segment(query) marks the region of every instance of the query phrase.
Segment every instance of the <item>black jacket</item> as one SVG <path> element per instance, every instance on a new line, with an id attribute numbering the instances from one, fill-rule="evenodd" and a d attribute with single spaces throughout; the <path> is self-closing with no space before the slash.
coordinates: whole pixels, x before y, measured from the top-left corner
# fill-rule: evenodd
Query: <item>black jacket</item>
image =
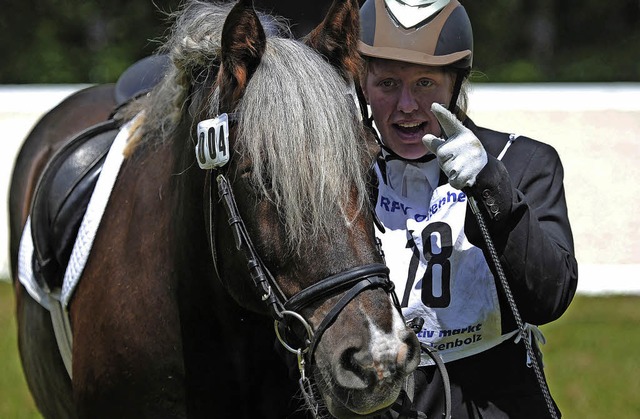
<path id="1" fill-rule="evenodd" d="M 517 137 L 510 146 L 501 161 L 496 158 L 508 142 L 509 134 L 501 133 L 477 126 L 468 118 L 465 124 L 480 139 L 488 154 L 488 163 L 478 176 L 471 192 L 479 204 L 500 257 L 501 262 L 522 317 L 525 322 L 537 325 L 545 324 L 558 318 L 567 308 L 575 293 L 577 285 L 577 264 L 574 254 L 573 238 L 567 212 L 563 182 L 563 168 L 557 152 L 550 146 L 526 137 Z M 475 217 L 469 209 L 464 229 L 471 242 L 486 251 L 486 246 L 480 234 Z"/>
<path id="2" fill-rule="evenodd" d="M 487 164 L 477 177 L 475 185 L 467 192 L 475 197 L 486 222 L 523 321 L 535 325 L 547 323 L 560 317 L 572 300 L 577 286 L 577 266 L 571 229 L 567 213 L 563 182 L 563 169 L 559 156 L 553 147 L 526 137 L 517 137 L 501 160 L 496 159 L 509 140 L 510 135 L 475 126 L 468 118 L 464 123 L 481 141 L 489 155 Z M 543 418 L 550 416 L 533 369 L 526 365 L 527 358 L 524 344 L 510 340 L 483 353 L 445 364 L 451 381 L 454 418 Z M 442 381 L 434 367 L 422 367 L 416 373 L 415 406 L 429 417 L 440 417 L 443 410 Z M 481 248 L 498 281 L 474 214 L 468 209 L 465 225 L 465 232 L 473 244 Z M 504 330 L 514 330 L 516 324 L 499 282 L 498 285 Z M 446 182 L 446 177 L 441 173 L 441 182 Z"/>

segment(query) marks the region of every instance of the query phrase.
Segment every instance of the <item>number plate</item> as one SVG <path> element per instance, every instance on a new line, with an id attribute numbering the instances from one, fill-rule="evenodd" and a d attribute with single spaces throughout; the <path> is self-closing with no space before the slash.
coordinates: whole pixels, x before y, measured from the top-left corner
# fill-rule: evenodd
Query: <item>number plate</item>
<path id="1" fill-rule="evenodd" d="M 197 128 L 198 141 L 195 150 L 197 161 L 201 169 L 212 169 L 222 167 L 228 163 L 230 157 L 229 142 L 228 115 L 224 112 L 213 119 L 204 120 L 198 123 Z"/>

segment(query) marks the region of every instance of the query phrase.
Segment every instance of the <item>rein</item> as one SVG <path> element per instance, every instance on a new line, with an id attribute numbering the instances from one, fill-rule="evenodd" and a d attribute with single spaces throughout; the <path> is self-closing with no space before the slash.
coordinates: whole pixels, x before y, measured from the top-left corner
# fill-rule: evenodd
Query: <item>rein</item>
<path id="1" fill-rule="evenodd" d="M 503 290 L 507 298 L 508 304 L 513 316 L 519 331 L 519 336 L 524 342 L 527 355 L 531 362 L 526 365 L 533 368 L 535 375 L 551 418 L 558 419 L 558 415 L 555 408 L 549 389 L 540 366 L 538 356 L 533 347 L 532 338 L 527 331 L 526 325 L 522 319 L 501 262 L 485 221 L 476 201 L 470 191 L 467 195 L 469 205 L 475 217 L 486 245 L 492 262 Z"/>

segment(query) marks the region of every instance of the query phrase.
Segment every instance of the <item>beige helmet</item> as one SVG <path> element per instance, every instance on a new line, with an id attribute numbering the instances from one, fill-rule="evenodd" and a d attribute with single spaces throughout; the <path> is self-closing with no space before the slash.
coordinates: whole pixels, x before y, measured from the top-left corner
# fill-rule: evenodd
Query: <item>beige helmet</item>
<path id="1" fill-rule="evenodd" d="M 464 7 L 456 0 L 367 0 L 360 9 L 361 31 L 361 39 L 359 43 L 359 50 L 365 56 L 395 60 L 432 66 L 447 66 L 469 72 L 472 64 L 473 46 L 472 27 Z"/>

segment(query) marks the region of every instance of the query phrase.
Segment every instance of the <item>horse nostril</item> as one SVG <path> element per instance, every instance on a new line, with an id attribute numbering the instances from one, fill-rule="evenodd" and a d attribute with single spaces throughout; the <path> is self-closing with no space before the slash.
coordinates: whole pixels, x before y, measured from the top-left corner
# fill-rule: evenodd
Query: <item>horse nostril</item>
<path id="1" fill-rule="evenodd" d="M 367 351 L 352 347 L 345 350 L 341 355 L 336 374 L 336 378 L 341 386 L 353 389 L 363 389 L 369 387 L 377 381 L 374 366 L 373 359 Z"/>
<path id="2" fill-rule="evenodd" d="M 414 333 L 410 333 L 400 346 L 396 360 L 398 366 L 400 366 L 405 374 L 412 373 L 418 365 L 420 360 L 420 348 L 419 343 Z"/>
<path id="3" fill-rule="evenodd" d="M 369 351 L 355 348 L 349 348 L 342 353 L 336 375 L 338 381 L 342 386 L 354 389 L 361 389 L 371 387 L 394 378 L 399 374 L 406 370 L 408 360 L 407 355 L 410 351 L 407 344 L 402 344 L 395 357 L 392 353 L 388 353 L 380 359 L 374 359 L 372 355 Z"/>
<path id="4" fill-rule="evenodd" d="M 392 362 L 387 363 L 383 362 L 376 362 L 374 365 L 378 381 L 381 382 L 395 376 L 397 371 L 396 364 Z"/>
<path id="5" fill-rule="evenodd" d="M 333 371 L 337 384 L 345 389 L 362 390 L 394 385 L 406 375 L 412 373 L 418 365 L 420 360 L 419 345 L 417 338 L 411 331 L 407 330 L 405 334 L 401 332 L 391 337 L 380 337 L 374 342 L 365 343 L 352 339 L 345 339 L 339 343 L 345 348 L 339 352 L 339 357 L 334 359 Z"/>

